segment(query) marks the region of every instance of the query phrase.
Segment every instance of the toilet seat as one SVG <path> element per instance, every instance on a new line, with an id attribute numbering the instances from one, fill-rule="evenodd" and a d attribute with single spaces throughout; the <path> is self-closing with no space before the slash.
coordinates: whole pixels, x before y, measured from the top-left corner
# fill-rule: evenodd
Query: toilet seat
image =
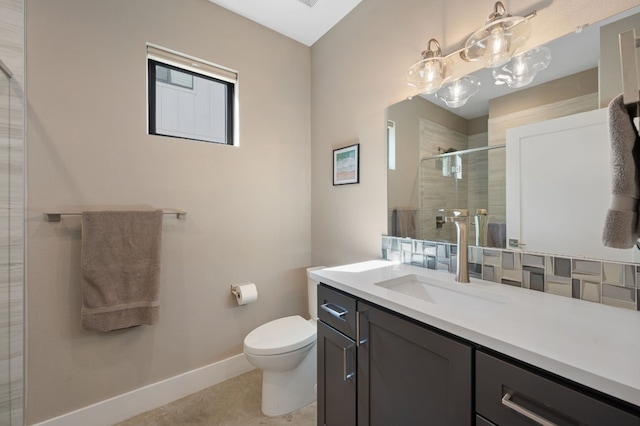
<path id="1" fill-rule="evenodd" d="M 276 355 L 294 351 L 300 349 L 313 343 L 316 339 L 316 328 L 310 323 L 299 315 L 295 315 L 274 320 L 260 326 L 255 329 L 247 335 L 244 341 L 244 351 L 256 355 Z"/>

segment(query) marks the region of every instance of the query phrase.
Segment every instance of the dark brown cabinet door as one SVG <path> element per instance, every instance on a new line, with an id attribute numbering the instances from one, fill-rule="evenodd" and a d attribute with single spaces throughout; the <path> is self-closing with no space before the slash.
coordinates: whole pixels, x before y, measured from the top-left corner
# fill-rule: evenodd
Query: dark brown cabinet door
<path id="1" fill-rule="evenodd" d="M 475 418 L 472 406 L 472 347 L 444 336 L 425 327 L 362 302 L 358 302 L 361 344 L 358 348 L 358 425 L 415 425 L 450 426 L 472 425 Z"/>
<path id="2" fill-rule="evenodd" d="M 355 373 L 356 353 L 355 342 L 339 332 L 318 320 L 317 337 L 318 359 L 318 426 L 352 426 L 356 424 L 356 380 Z"/>

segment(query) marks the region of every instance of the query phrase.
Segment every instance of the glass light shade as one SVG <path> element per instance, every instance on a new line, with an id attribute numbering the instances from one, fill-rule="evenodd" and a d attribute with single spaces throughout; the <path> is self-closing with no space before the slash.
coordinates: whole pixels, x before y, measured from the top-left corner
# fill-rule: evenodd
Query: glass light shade
<path id="1" fill-rule="evenodd" d="M 516 88 L 523 87 L 531 83 L 537 74 L 541 71 L 547 68 L 551 60 L 551 53 L 550 49 L 544 46 L 540 46 L 513 57 L 507 64 L 498 69 L 494 69 L 492 73 L 497 84 L 506 84 L 512 88 Z"/>
<path id="2" fill-rule="evenodd" d="M 481 61 L 485 67 L 492 68 L 501 66 L 508 62 L 511 58 L 527 40 L 531 33 L 531 24 L 529 18 L 519 17 L 505 17 L 488 23 L 480 29 L 473 33 L 466 41 L 464 46 L 463 55 L 467 60 L 476 61 Z"/>
<path id="3" fill-rule="evenodd" d="M 439 56 L 421 60 L 410 67 L 407 76 L 407 83 L 412 86 L 416 87 L 421 93 L 433 93 L 438 90 L 451 73 L 453 68 L 453 63 L 451 59 Z"/>
<path id="4" fill-rule="evenodd" d="M 443 101 L 449 108 L 459 108 L 466 104 L 469 98 L 479 91 L 480 81 L 476 78 L 472 76 L 465 76 L 448 84 L 443 85 L 441 89 L 436 92 L 435 96 Z"/>

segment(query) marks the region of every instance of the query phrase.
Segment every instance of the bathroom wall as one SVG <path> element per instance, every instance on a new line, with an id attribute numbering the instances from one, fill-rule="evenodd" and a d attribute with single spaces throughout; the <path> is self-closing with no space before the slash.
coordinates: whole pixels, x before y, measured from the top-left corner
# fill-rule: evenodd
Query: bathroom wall
<path id="1" fill-rule="evenodd" d="M 434 37 L 439 40 L 445 54 L 455 51 L 470 33 L 482 26 L 493 9 L 494 1 L 469 2 L 465 0 L 438 1 L 404 0 L 390 2 L 385 0 L 366 0 L 312 47 L 312 238 L 312 258 L 315 263 L 331 265 L 379 257 L 379 237 L 387 231 L 386 180 L 386 133 L 385 108 L 417 93 L 406 84 L 406 69 L 418 60 L 429 39 Z M 639 0 L 622 0 L 614 2 L 603 2 L 595 0 L 574 0 L 558 2 L 525 1 L 504 1 L 508 12 L 514 15 L 527 13 L 537 7 L 538 15 L 533 21 L 533 35 L 527 45 L 531 47 L 547 42 L 575 30 L 578 26 L 599 20 L 638 5 Z M 331 150 L 355 140 L 361 143 L 361 184 L 338 187 L 331 186 Z"/>
<path id="2" fill-rule="evenodd" d="M 298 43 L 203 0 L 30 0 L 26 6 L 28 89 L 28 199 L 27 222 L 28 254 L 28 365 L 27 424 L 38 422 L 242 353 L 243 337 L 258 325 L 284 315 L 307 314 L 305 267 L 310 266 L 310 48 Z M 143 205 L 187 210 L 187 219 L 164 218 L 159 324 L 103 334 L 85 331 L 80 326 L 80 218 L 64 215 L 60 223 L 44 222 L 42 212 Z M 232 68 L 239 71 L 240 111 L 240 147 L 146 135 L 146 41 Z M 260 292 L 258 302 L 238 308 L 230 292 L 230 284 L 254 280 Z"/>

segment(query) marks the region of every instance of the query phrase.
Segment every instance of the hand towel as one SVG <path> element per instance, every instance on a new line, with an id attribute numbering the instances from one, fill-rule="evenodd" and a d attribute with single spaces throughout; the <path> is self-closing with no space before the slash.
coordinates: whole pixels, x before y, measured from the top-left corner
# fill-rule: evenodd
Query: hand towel
<path id="1" fill-rule="evenodd" d="M 492 222 L 487 224 L 487 247 L 506 248 L 506 223 L 496 223 Z"/>
<path id="2" fill-rule="evenodd" d="M 606 215 L 602 236 L 602 241 L 605 246 L 615 248 L 626 249 L 634 247 L 638 239 L 638 200 L 640 193 L 638 178 L 638 163 L 640 146 L 638 132 L 633 122 L 636 113 L 629 114 L 623 100 L 623 95 L 619 95 L 609 103 L 609 127 L 611 150 L 612 194 L 611 203 Z"/>
<path id="3" fill-rule="evenodd" d="M 393 210 L 393 235 L 395 236 L 409 238 L 416 238 L 416 220 L 417 210 L 409 208 L 397 208 Z"/>
<path id="4" fill-rule="evenodd" d="M 156 324 L 159 318 L 159 288 L 161 235 L 163 210 L 142 210 L 140 211 L 87 211 L 82 213 L 82 245 L 81 250 L 82 282 L 82 297 L 83 303 L 81 311 L 82 323 L 86 329 L 97 331 L 108 331 L 132 327 L 144 324 Z"/>

